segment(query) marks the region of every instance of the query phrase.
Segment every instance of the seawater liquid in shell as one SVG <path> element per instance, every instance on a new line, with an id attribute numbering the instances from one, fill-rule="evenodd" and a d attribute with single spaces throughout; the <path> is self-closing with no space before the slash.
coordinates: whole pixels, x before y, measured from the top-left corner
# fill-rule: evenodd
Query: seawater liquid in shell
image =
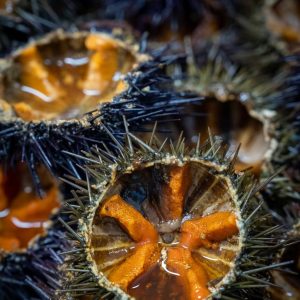
<path id="1" fill-rule="evenodd" d="M 209 167 L 196 163 L 188 163 L 183 167 L 172 165 L 158 165 L 135 171 L 130 174 L 123 175 L 113 187 L 108 191 L 96 213 L 93 222 L 93 230 L 91 240 L 91 253 L 99 271 L 103 272 L 108 279 L 122 287 L 126 293 L 139 299 L 193 299 L 194 295 L 200 295 L 199 289 L 204 286 L 202 295 L 209 293 L 208 284 L 217 284 L 229 272 L 239 250 L 239 244 L 238 233 L 230 234 L 224 238 L 217 238 L 195 246 L 189 246 L 189 238 L 183 238 L 185 222 L 197 220 L 216 214 L 225 214 L 231 212 L 234 216 L 235 205 L 225 180 L 211 173 Z M 157 232 L 157 240 L 154 236 L 148 238 L 146 227 Z M 180 206 L 179 199 L 182 205 L 182 210 L 178 211 L 176 207 Z M 102 211 L 107 211 L 110 216 L 104 215 Z M 119 277 L 118 273 L 121 269 L 123 275 Z M 118 206 L 112 206 L 111 202 L 115 202 Z M 135 224 L 140 218 L 140 225 Z M 146 237 L 139 238 L 140 233 Z M 178 203 L 170 203 L 170 199 Z M 216 226 L 220 225 L 215 219 Z M 194 281 L 193 276 L 199 278 Z M 131 278 L 126 281 L 127 276 Z"/>
<path id="2" fill-rule="evenodd" d="M 43 233 L 45 229 L 44 226 L 49 219 L 53 210 L 60 207 L 58 190 L 57 186 L 48 178 L 46 172 L 40 172 L 45 191 L 43 198 L 39 198 L 36 194 L 35 186 L 33 184 L 29 173 L 24 165 L 20 164 L 14 169 L 6 171 L 0 169 L 0 249 L 11 252 L 21 249 L 26 249 L 30 241 L 35 237 Z"/>
<path id="3" fill-rule="evenodd" d="M 70 119 L 78 117 L 96 108 L 102 102 L 111 101 L 115 95 L 125 90 L 124 74 L 131 70 L 136 61 L 134 55 L 122 45 L 110 37 L 96 34 L 89 34 L 84 37 L 66 37 L 62 39 L 50 39 L 48 43 L 40 44 L 31 44 L 20 51 L 13 60 L 12 69 L 14 73 L 13 77 L 6 80 L 3 94 L 1 98 L 12 104 L 18 116 L 27 121 L 43 119 Z"/>

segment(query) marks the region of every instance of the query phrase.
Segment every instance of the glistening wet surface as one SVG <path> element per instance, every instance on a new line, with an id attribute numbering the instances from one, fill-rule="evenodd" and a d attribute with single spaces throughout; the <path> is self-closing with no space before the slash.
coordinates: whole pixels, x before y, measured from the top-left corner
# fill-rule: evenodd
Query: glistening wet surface
<path id="1" fill-rule="evenodd" d="M 107 193 L 94 218 L 91 242 L 91 254 L 99 272 L 103 272 L 110 281 L 123 289 L 126 293 L 139 299 L 177 299 L 204 299 L 211 293 L 209 286 L 216 286 L 228 274 L 240 248 L 238 234 L 237 219 L 235 203 L 227 181 L 223 178 L 213 173 L 208 166 L 197 162 L 191 162 L 182 166 L 157 164 L 151 167 L 143 168 L 130 174 L 123 175 Z"/>
<path id="2" fill-rule="evenodd" d="M 26 47 L 14 58 L 12 66 L 7 70 L 2 85 L 4 85 L 1 97 L 12 105 L 18 117 L 28 121 L 49 119 L 53 120 L 70 119 L 82 116 L 85 113 L 97 108 L 100 103 L 112 101 L 113 97 L 125 90 L 126 86 L 124 79 L 124 75 L 133 69 L 136 62 L 135 56 L 121 43 L 108 36 L 99 34 L 89 34 L 85 36 L 66 36 L 62 38 L 52 38 L 47 42 L 39 44 L 32 44 Z"/>
<path id="3" fill-rule="evenodd" d="M 47 178 L 47 174 L 43 171 L 40 173 L 45 190 L 45 193 L 42 199 L 37 196 L 30 174 L 26 169 L 25 165 L 21 164 L 15 168 L 7 171 L 0 170 L 0 249 L 11 252 L 21 249 L 25 249 L 33 238 L 42 234 L 45 230 L 44 226 L 49 219 L 54 208 L 60 207 L 58 190 L 57 186 Z"/>
<path id="4" fill-rule="evenodd" d="M 183 116 L 182 120 L 180 124 L 183 128 L 185 136 L 195 144 L 197 143 L 199 132 L 201 135 L 201 139 L 206 140 L 208 136 L 208 128 L 210 128 L 212 134 L 220 136 L 230 145 L 233 153 L 241 143 L 241 145 L 236 166 L 237 171 L 252 167 L 255 174 L 260 175 L 261 167 L 265 159 L 265 156 L 270 147 L 270 142 L 267 138 L 267 133 L 263 123 L 256 118 L 250 115 L 245 105 L 237 100 L 230 100 L 223 102 L 213 98 L 209 98 L 197 105 L 192 104 L 187 106 L 186 110 L 189 112 L 189 116 Z"/>

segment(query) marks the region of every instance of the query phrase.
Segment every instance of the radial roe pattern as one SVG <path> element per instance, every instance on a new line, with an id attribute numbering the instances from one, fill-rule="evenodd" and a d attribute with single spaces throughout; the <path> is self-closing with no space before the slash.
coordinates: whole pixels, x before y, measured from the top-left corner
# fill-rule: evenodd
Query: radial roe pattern
<path id="1" fill-rule="evenodd" d="M 204 299 L 220 284 L 229 272 L 240 249 L 239 229 L 238 222 L 239 218 L 235 201 L 235 195 L 232 189 L 230 182 L 220 175 L 216 175 L 211 172 L 212 168 L 203 162 L 188 162 L 184 164 L 166 164 L 161 162 L 150 166 L 143 166 L 129 174 L 124 175 L 108 190 L 95 215 L 93 222 L 93 230 L 90 243 L 91 253 L 99 272 L 103 272 L 111 282 L 121 287 L 126 293 L 140 299 Z"/>
<path id="2" fill-rule="evenodd" d="M 115 95 L 125 90 L 127 85 L 124 80 L 125 74 L 133 69 L 137 60 L 134 51 L 124 43 L 105 34 L 79 32 L 71 34 L 58 31 L 51 34 L 43 39 L 30 44 L 13 54 L 10 60 L 2 66 L 0 77 L 0 99 L 10 104 L 16 116 L 26 121 L 51 119 L 62 120 L 80 117 L 85 113 L 96 108 L 98 104 L 107 101 L 111 101 Z"/>

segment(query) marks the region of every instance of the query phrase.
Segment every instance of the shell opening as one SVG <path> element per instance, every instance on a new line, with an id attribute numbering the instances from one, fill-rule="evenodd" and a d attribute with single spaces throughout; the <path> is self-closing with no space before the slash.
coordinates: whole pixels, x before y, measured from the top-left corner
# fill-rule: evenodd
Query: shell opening
<path id="1" fill-rule="evenodd" d="M 54 209 L 60 207 L 58 188 L 49 175 L 44 169 L 40 168 L 38 173 L 41 177 L 41 183 L 45 191 L 41 200 L 36 194 L 34 186 L 29 173 L 24 164 L 19 164 L 16 168 L 10 169 L 6 172 L 0 168 L 0 249 L 9 252 L 13 252 L 22 249 L 26 249 L 29 245 L 31 240 L 45 232 L 45 224 L 50 218 Z"/>
<path id="2" fill-rule="evenodd" d="M 234 190 L 229 181 L 219 173 L 218 168 L 201 161 L 191 161 L 180 164 L 176 162 L 165 161 L 149 165 L 142 165 L 130 173 L 122 175 L 114 182 L 101 199 L 92 221 L 92 232 L 89 238 L 89 251 L 100 277 L 103 272 L 109 281 L 122 288 L 124 292 L 138 299 L 204 299 L 221 286 L 228 277 L 241 248 L 241 242 L 239 226 L 239 210 Z"/>
<path id="3" fill-rule="evenodd" d="M 187 109 L 191 114 L 182 118 L 182 123 L 180 124 L 183 128 L 185 136 L 194 143 L 197 143 L 199 132 L 201 135 L 201 139 L 204 140 L 208 138 L 208 127 L 214 135 L 218 135 L 235 151 L 239 144 L 241 145 L 236 166 L 236 170 L 242 170 L 252 166 L 254 174 L 259 175 L 267 153 L 271 146 L 264 123 L 249 113 L 245 105 L 236 100 L 220 101 L 214 98 L 206 98 L 200 105 L 200 110 L 198 105 L 189 105 Z"/>
<path id="4" fill-rule="evenodd" d="M 0 98 L 11 105 L 16 116 L 26 121 L 39 120 L 65 120 L 77 118 L 88 112 L 97 108 L 100 103 L 112 101 L 113 97 L 126 89 L 127 85 L 124 80 L 124 75 L 133 69 L 137 61 L 136 55 L 123 43 L 107 35 L 97 33 L 83 33 L 69 34 L 60 32 L 49 36 L 44 39 L 29 45 L 13 54 L 10 65 L 2 73 L 2 81 L 0 76 Z"/>

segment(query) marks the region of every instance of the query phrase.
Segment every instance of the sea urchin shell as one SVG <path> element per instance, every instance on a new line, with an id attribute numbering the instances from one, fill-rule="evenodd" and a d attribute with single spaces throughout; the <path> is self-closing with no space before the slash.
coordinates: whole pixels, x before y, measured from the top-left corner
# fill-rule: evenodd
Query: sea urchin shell
<path id="1" fill-rule="evenodd" d="M 132 70 L 143 56 L 138 56 L 135 50 L 121 41 L 103 33 L 95 33 L 81 32 L 67 33 L 60 30 L 50 34 L 43 38 L 28 45 L 12 54 L 10 58 L 1 62 L 0 88 L 2 101 L 4 107 L 3 111 L 2 122 L 7 118 L 12 119 L 14 115 L 26 121 L 39 120 L 68 120 L 80 117 L 85 113 L 95 109 L 102 102 L 110 102 L 114 96 L 125 90 L 127 86 L 123 79 L 125 74 Z"/>
<path id="2" fill-rule="evenodd" d="M 214 296 L 230 297 L 232 293 L 242 295 L 247 289 L 263 287 L 269 285 L 265 272 L 278 265 L 270 265 L 272 255 L 264 249 L 257 249 L 256 240 L 267 236 L 277 248 L 278 228 L 273 228 L 269 217 L 262 207 L 263 203 L 257 193 L 261 186 L 257 186 L 249 174 L 236 173 L 233 166 L 238 153 L 230 157 L 221 140 L 210 135 L 208 140 L 201 145 L 199 139 L 196 147 L 191 151 L 185 148 L 184 140 L 181 136 L 176 143 L 159 143 L 153 131 L 149 142 L 144 142 L 127 131 L 128 148 L 116 141 L 116 153 L 96 147 L 82 159 L 86 162 L 87 181 L 74 179 L 73 183 L 67 180 L 78 192 L 73 192 L 74 198 L 67 201 L 66 211 L 71 220 L 70 225 L 61 220 L 69 232 L 74 250 L 70 250 L 65 262 L 66 281 L 64 290 L 71 298 L 89 294 L 106 297 L 112 294 L 125 299 L 130 297 L 164 299 L 167 294 L 173 299 L 202 299 Z M 248 261 L 254 252 L 261 257 L 257 265 Z M 279 241 L 284 246 L 284 238 Z"/>

